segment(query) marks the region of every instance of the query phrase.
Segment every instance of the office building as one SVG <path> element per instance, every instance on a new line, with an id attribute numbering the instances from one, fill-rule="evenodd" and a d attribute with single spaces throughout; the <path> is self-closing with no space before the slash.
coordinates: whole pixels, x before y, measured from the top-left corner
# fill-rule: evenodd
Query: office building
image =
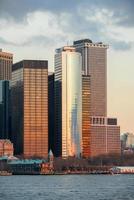
<path id="1" fill-rule="evenodd" d="M 57 49 L 55 57 L 55 147 L 56 151 L 55 155 L 64 157 L 73 156 L 77 157 L 81 156 L 82 150 L 82 84 L 81 61 L 81 57 L 80 53 L 76 52 L 75 48 L 67 46 L 60 49 Z"/>
<path id="2" fill-rule="evenodd" d="M 0 139 L 9 139 L 9 81 L 1 80 L 0 81 Z"/>
<path id="3" fill-rule="evenodd" d="M 28 157 L 34 156 L 35 157 L 48 157 L 48 62 L 39 60 L 24 60 L 13 65 L 12 77 L 11 86 L 11 102 L 12 124 L 12 142 L 14 143 L 15 155 L 22 155 Z"/>
<path id="4" fill-rule="evenodd" d="M 74 41 L 73 47 L 75 47 L 77 52 L 81 53 L 82 57 L 82 73 L 85 75 L 89 75 L 90 77 L 90 117 L 91 123 L 90 136 L 91 140 L 90 143 L 91 157 L 98 156 L 102 154 L 116 153 L 119 154 L 120 150 L 121 147 L 119 137 L 120 139 L 120 128 L 117 124 L 117 119 L 113 118 L 107 118 L 107 53 L 108 45 L 103 44 L 102 42 L 98 43 L 94 43 L 89 39 L 84 39 L 82 40 Z"/>
<path id="5" fill-rule="evenodd" d="M 1 51 L 3 50 L 1 48 L 0 51 L 0 80 L 11 80 L 12 70 L 13 58 L 13 54 Z"/>
<path id="6" fill-rule="evenodd" d="M 111 154 L 120 154 L 121 152 L 120 132 L 120 126 L 117 125 L 117 120 L 116 118 L 98 117 L 92 117 L 91 120 L 91 157 L 94 157 L 102 155 Z"/>
<path id="7" fill-rule="evenodd" d="M 75 41 L 74 44 L 74 46 L 78 52 L 80 52 L 82 56 L 82 70 L 83 74 L 92 76 L 91 77 L 91 116 L 107 116 L 107 51 L 108 45 L 106 45 L 102 43 L 94 43 L 90 40 L 89 39 L 85 39 L 83 40 Z"/>

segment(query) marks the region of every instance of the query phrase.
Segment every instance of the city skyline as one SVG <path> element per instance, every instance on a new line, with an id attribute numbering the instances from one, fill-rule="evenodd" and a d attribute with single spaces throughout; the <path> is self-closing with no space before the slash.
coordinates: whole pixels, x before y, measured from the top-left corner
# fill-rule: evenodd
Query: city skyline
<path id="1" fill-rule="evenodd" d="M 53 63 L 54 51 L 57 47 L 66 45 L 64 43 L 72 44 L 72 41 L 77 39 L 88 38 L 92 39 L 94 42 L 98 41 L 102 41 L 107 44 L 111 44 L 108 53 L 108 116 L 117 116 L 121 128 L 121 132 L 134 132 L 133 122 L 134 112 L 134 108 L 133 104 L 134 96 L 132 93 L 134 86 L 133 72 L 134 72 L 133 68 L 134 38 L 133 9 L 133 1 L 118 0 L 117 2 L 102 0 L 104 1 L 92 1 L 88 0 L 80 1 L 71 1 L 70 3 L 64 2 L 64 4 L 57 0 L 55 2 L 49 1 L 38 1 L 38 3 L 33 0 L 31 0 L 27 3 L 19 1 L 13 0 L 11 6 L 8 0 L 0 0 L 0 23 L 1 27 L 0 34 L 0 46 L 3 50 L 14 54 L 14 62 L 24 59 L 48 59 L 49 63 L 49 71 L 53 71 Z M 36 52 L 38 47 L 38 53 Z"/>

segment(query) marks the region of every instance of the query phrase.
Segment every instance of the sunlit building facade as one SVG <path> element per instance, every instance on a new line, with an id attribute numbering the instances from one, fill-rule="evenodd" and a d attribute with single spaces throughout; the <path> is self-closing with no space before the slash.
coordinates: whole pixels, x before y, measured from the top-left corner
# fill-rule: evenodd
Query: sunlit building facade
<path id="1" fill-rule="evenodd" d="M 98 117 L 92 117 L 91 120 L 91 157 L 94 157 L 102 155 L 111 154 L 121 154 L 121 150 L 120 133 L 120 126 L 117 125 L 117 120 L 116 118 Z"/>
<path id="2" fill-rule="evenodd" d="M 90 103 L 91 96 L 90 91 L 90 76 L 88 75 L 82 75 L 82 157 L 89 158 L 91 155 L 91 132 L 90 115 L 90 109 L 91 103 L 90 105 L 91 101 Z"/>
<path id="3" fill-rule="evenodd" d="M 13 54 L 1 51 L 3 50 L 1 48 L 0 51 L 0 80 L 11 80 L 12 70 L 13 58 Z"/>
<path id="4" fill-rule="evenodd" d="M 15 154 L 21 155 L 21 154 L 28 157 L 35 156 L 43 157 L 47 157 L 48 153 L 48 61 L 32 60 L 24 60 L 13 65 L 12 77 L 11 86 L 11 99 L 12 107 L 11 111 L 12 115 L 12 140 L 14 144 Z"/>
<path id="5" fill-rule="evenodd" d="M 82 84 L 81 61 L 81 57 L 80 53 L 76 52 L 75 48 L 67 46 L 60 49 L 57 49 L 55 57 L 55 142 L 56 156 L 60 156 L 64 157 L 73 156 L 77 157 L 81 156 L 82 150 Z"/>

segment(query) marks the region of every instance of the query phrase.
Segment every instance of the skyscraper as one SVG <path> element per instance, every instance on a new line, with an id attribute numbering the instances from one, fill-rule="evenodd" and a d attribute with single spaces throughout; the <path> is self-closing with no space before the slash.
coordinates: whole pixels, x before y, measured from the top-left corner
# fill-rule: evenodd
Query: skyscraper
<path id="1" fill-rule="evenodd" d="M 9 139 L 9 81 L 4 80 L 0 80 L 0 139 Z"/>
<path id="2" fill-rule="evenodd" d="M 90 75 L 91 81 L 91 106 L 90 115 L 93 116 L 106 116 L 107 114 L 107 51 L 108 45 L 106 45 L 102 43 L 94 43 L 90 40 L 89 39 L 85 39 L 83 40 L 75 41 L 74 44 L 74 46 L 78 52 L 80 52 L 82 56 L 82 70 L 83 74 L 88 75 Z"/>
<path id="3" fill-rule="evenodd" d="M 11 80 L 12 70 L 13 56 L 11 53 L 3 52 L 1 48 L 0 50 L 0 80 Z"/>
<path id="4" fill-rule="evenodd" d="M 90 120 L 91 124 L 90 135 L 90 152 L 92 157 L 94 156 L 98 156 L 102 154 L 116 153 L 119 154 L 120 152 L 120 128 L 117 124 L 117 120 L 116 120 L 112 118 L 107 118 L 107 51 L 108 45 L 103 44 L 102 42 L 98 43 L 94 43 L 89 39 L 84 39 L 82 40 L 74 41 L 73 47 L 74 46 L 75 47 L 77 52 L 81 53 L 82 57 L 82 73 L 85 75 L 90 75 Z"/>
<path id="5" fill-rule="evenodd" d="M 11 86 L 11 102 L 12 110 L 11 108 L 12 116 L 12 140 L 14 144 L 15 154 L 22 154 L 25 156 L 34 156 L 47 157 L 48 153 L 48 61 L 32 60 L 24 60 L 13 65 L 12 77 Z"/>
<path id="6" fill-rule="evenodd" d="M 81 155 L 82 149 L 82 84 L 81 61 L 81 57 L 80 53 L 76 52 L 75 48 L 67 46 L 57 50 L 55 57 L 55 134 L 56 156 L 60 156 L 64 157 L 73 156 L 79 157 Z"/>

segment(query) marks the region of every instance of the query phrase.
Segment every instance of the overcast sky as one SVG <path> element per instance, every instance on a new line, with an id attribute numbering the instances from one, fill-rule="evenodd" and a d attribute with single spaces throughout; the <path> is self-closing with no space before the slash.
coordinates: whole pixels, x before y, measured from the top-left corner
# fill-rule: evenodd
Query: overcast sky
<path id="1" fill-rule="evenodd" d="M 96 42 L 102 41 L 105 43 L 110 45 L 108 52 L 108 112 L 109 116 L 118 117 L 118 121 L 121 126 L 121 132 L 129 131 L 134 133 L 134 56 L 134 0 L 67 0 L 69 1 L 61 0 L 0 0 L 0 47 L 4 51 L 8 51 L 14 53 L 14 62 L 24 59 L 48 59 L 49 63 L 49 71 L 53 71 L 53 58 L 55 49 L 68 44 L 72 44 L 73 40 L 85 38 L 89 38 Z"/>

